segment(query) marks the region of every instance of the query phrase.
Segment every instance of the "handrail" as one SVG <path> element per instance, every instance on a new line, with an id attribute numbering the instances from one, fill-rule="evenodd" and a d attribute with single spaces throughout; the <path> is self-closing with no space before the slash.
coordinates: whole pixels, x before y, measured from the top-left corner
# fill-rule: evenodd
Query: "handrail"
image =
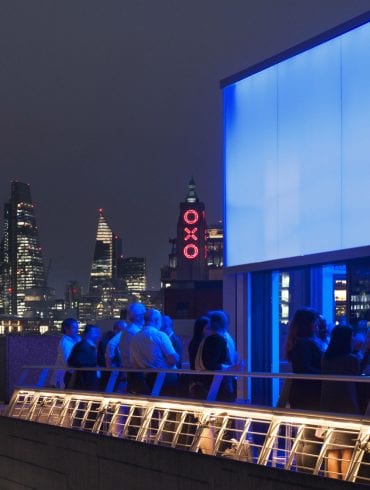
<path id="1" fill-rule="evenodd" d="M 261 414 L 265 414 L 272 418 L 275 416 L 284 417 L 292 417 L 292 413 L 296 416 L 303 417 L 308 420 L 314 419 L 324 423 L 326 421 L 359 422 L 363 423 L 363 417 L 358 414 L 338 414 L 327 412 L 308 411 L 303 409 L 290 409 L 283 407 L 268 407 L 261 405 L 253 405 L 253 407 L 244 404 L 236 406 L 227 402 L 217 401 L 217 403 L 206 400 L 189 399 L 185 402 L 193 407 L 215 409 L 220 412 L 231 410 L 240 411 L 256 411 Z M 16 392 L 32 392 L 46 395 L 51 395 L 76 396 L 90 398 L 99 398 L 103 397 L 110 400 L 133 400 L 148 403 L 154 403 L 158 405 L 175 404 L 179 405 L 178 400 L 168 396 L 151 396 L 149 399 L 147 395 L 124 393 L 112 393 L 106 394 L 104 393 L 69 389 L 61 390 L 57 388 L 49 388 L 44 389 L 36 388 L 31 389 L 29 388 L 16 387 Z M 9 403 L 8 410 L 10 412 L 14 399 Z M 370 423 L 366 418 L 365 422 Z M 181 399 L 181 403 L 185 400 Z"/>
<path id="2" fill-rule="evenodd" d="M 366 383 L 370 383 L 370 376 L 325 375 L 296 374 L 292 373 L 277 373 L 249 372 L 245 370 L 231 371 L 226 370 L 214 371 L 198 371 L 187 369 L 144 369 L 122 368 L 84 367 L 82 368 L 68 368 L 74 371 L 92 372 L 97 371 L 110 373 L 109 377 L 103 390 L 106 393 L 113 393 L 118 377 L 119 373 L 139 373 L 152 374 L 156 373 L 156 377 L 150 392 L 151 397 L 159 396 L 166 379 L 166 374 L 177 374 L 183 376 L 202 376 L 212 377 L 212 381 L 209 385 L 207 394 L 203 398 L 208 401 L 216 401 L 223 380 L 225 376 L 230 377 L 250 379 L 284 379 L 286 388 L 290 380 L 322 381 Z M 37 381 L 33 386 L 40 388 L 47 387 L 46 383 L 49 375 L 49 371 L 63 371 L 67 369 L 60 366 L 32 366 L 28 365 L 23 367 L 19 380 L 17 384 L 19 387 L 26 386 L 31 386 L 26 384 L 26 379 L 30 370 L 41 370 Z M 289 390 L 281 390 L 278 406 L 285 406 L 288 401 L 288 396 Z M 370 416 L 370 399 L 365 410 L 365 416 Z"/>
<path id="3" fill-rule="evenodd" d="M 244 370 L 239 370 L 235 371 L 227 370 L 200 371 L 187 369 L 181 369 L 137 368 L 139 369 L 121 367 L 117 368 L 95 367 L 85 367 L 79 368 L 71 367 L 36 365 L 24 365 L 21 369 L 47 369 L 53 371 L 67 370 L 80 371 L 120 372 L 153 373 L 161 373 L 185 375 L 197 375 L 213 376 L 217 375 L 239 377 L 266 379 L 281 379 L 304 380 L 329 381 L 348 382 L 350 381 L 364 383 L 370 383 L 370 375 L 318 375 L 291 373 L 285 373 L 251 372 Z"/>

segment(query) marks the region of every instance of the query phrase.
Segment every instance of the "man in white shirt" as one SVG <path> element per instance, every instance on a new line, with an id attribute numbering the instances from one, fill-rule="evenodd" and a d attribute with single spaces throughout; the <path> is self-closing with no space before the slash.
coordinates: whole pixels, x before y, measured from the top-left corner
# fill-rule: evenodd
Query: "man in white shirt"
<path id="1" fill-rule="evenodd" d="M 179 359 L 175 366 L 179 369 L 183 368 L 182 367 L 182 356 L 183 348 L 181 340 L 175 333 L 172 319 L 166 315 L 162 315 L 162 322 L 161 331 L 167 334 L 170 339 L 173 346 L 179 357 Z"/>
<path id="2" fill-rule="evenodd" d="M 106 357 L 106 367 L 121 367 L 128 368 L 132 367 L 130 359 L 130 346 L 131 340 L 141 329 L 144 323 L 145 306 L 141 303 L 134 303 L 129 306 L 128 315 L 129 324 L 126 326 L 108 342 L 105 355 Z M 119 350 L 121 361 L 121 366 L 114 365 L 114 360 L 117 350 L 117 346 Z"/>
<path id="3" fill-rule="evenodd" d="M 143 328 L 131 339 L 130 352 L 131 360 L 133 368 L 167 369 L 171 368 L 176 369 L 176 363 L 180 360 L 169 338 L 164 332 L 160 331 L 162 324 L 162 320 L 161 313 L 155 309 L 148 309 L 145 315 L 145 323 Z M 177 380 L 177 376 L 168 374 L 165 383 L 172 391 Z M 150 389 L 154 383 L 156 374 L 153 376 L 147 376 L 146 379 Z"/>
<path id="4" fill-rule="evenodd" d="M 67 318 L 62 323 L 61 329 L 63 334 L 58 345 L 57 356 L 55 366 L 62 369 L 53 371 L 52 383 L 55 387 L 63 389 L 68 386 L 68 383 L 72 375 L 71 371 L 64 369 L 68 367 L 68 359 L 75 344 L 81 340 L 81 338 L 78 334 L 78 321 L 73 318 Z"/>

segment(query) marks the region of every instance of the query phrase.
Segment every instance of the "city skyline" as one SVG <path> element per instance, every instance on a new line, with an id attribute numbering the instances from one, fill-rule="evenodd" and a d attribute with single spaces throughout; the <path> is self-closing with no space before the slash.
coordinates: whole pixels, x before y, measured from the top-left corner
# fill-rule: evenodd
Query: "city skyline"
<path id="1" fill-rule="evenodd" d="M 3 68 L 0 86 L 2 96 L 0 156 L 2 175 L 0 183 L 0 203 L 7 201 L 9 181 L 16 179 L 31 184 L 46 265 L 53 258 L 48 281 L 62 294 L 66 282 L 75 279 L 87 286 L 93 252 L 97 210 L 103 207 L 113 230 L 122 236 L 125 255 L 147 257 L 148 287 L 159 287 L 159 269 L 167 263 L 168 239 L 176 232 L 177 204 L 185 197 L 187 181 L 194 175 L 200 199 L 206 204 L 209 224 L 222 218 L 222 104 L 219 80 L 246 68 L 355 16 L 370 8 L 370 0 L 336 0 L 297 2 L 292 0 L 249 2 L 234 0 L 232 6 L 225 2 L 206 0 L 202 2 L 147 2 L 121 3 L 108 0 L 103 7 L 99 2 L 78 0 L 72 4 L 37 4 L 33 2 L 14 2 L 2 12 L 0 23 Z"/>
<path id="2" fill-rule="evenodd" d="M 139 280 L 140 285 L 138 290 L 143 291 L 147 289 L 142 285 L 147 283 L 146 274 L 146 258 L 140 258 L 124 254 L 122 248 L 122 238 L 112 230 L 102 208 L 99 207 L 94 250 L 90 263 L 89 274 L 85 281 L 77 281 L 85 293 L 92 292 L 99 288 L 100 284 L 121 276 L 126 266 L 134 260 L 143 264 L 143 269 L 139 275 L 144 274 L 142 279 L 135 279 L 135 283 Z M 10 184 L 11 192 L 10 198 L 4 205 L 3 234 L 0 233 L 0 244 L 4 246 L 9 240 L 8 224 L 11 206 L 17 211 L 19 206 L 27 208 L 26 213 L 32 212 L 27 220 L 32 221 L 25 231 L 30 230 L 35 236 L 38 258 L 42 266 L 42 285 L 39 280 L 37 285 L 32 283 L 30 287 L 46 287 L 55 289 L 58 297 L 64 296 L 66 288 L 70 282 L 76 282 L 75 278 L 68 279 L 66 283 L 61 285 L 59 292 L 53 283 L 48 282 L 49 271 L 52 263 L 52 256 L 49 260 L 49 264 L 45 268 L 45 262 L 42 258 L 44 251 L 40 241 L 34 211 L 35 206 L 31 196 L 31 189 L 29 184 L 13 180 Z M 195 181 L 192 177 L 187 187 L 187 192 L 184 202 L 180 202 L 180 208 L 186 205 L 192 207 L 201 205 L 203 212 L 205 229 L 202 233 L 208 237 L 207 245 L 209 249 L 210 255 L 207 259 L 208 267 L 219 267 L 222 262 L 222 258 L 216 250 L 220 245 L 215 246 L 211 243 L 218 239 L 222 241 L 222 220 L 215 224 L 208 225 L 205 216 L 204 204 L 199 202 L 197 194 Z M 164 245 L 170 254 L 170 245 L 175 240 L 171 238 L 168 243 Z M 23 251 L 22 246 L 17 253 L 11 254 L 16 258 Z M 136 289 L 130 283 L 129 290 Z M 3 250 L 1 257 L 7 258 Z M 212 256 L 216 252 L 216 263 Z M 24 219 L 24 210 L 20 219 Z M 177 243 L 177 248 L 181 247 L 181 243 Z M 130 265 L 127 272 L 130 277 Z M 159 279 L 162 271 L 158 271 Z M 26 257 L 27 263 L 31 260 Z M 15 272 L 18 268 L 13 266 Z M 203 250 L 200 255 L 205 255 Z M 167 267 L 167 262 L 162 266 Z M 180 258 L 184 255 L 180 252 Z M 4 260 L 3 266 L 7 265 Z"/>
<path id="3" fill-rule="evenodd" d="M 86 293 L 90 290 L 94 290 L 100 282 L 110 279 L 116 275 L 119 264 L 119 259 L 130 259 L 137 258 L 139 254 L 135 254 L 130 255 L 126 254 L 122 248 L 122 238 L 112 230 L 106 218 L 103 207 L 98 209 L 98 222 L 95 226 L 95 243 L 92 256 L 90 257 L 88 273 L 86 277 L 82 280 L 75 277 L 68 278 L 66 282 L 57 285 L 49 281 L 47 276 L 41 286 L 46 286 L 56 289 L 56 297 L 63 297 L 68 283 L 76 281 L 80 284 Z M 11 197 L 9 203 L 12 199 L 16 189 L 21 189 L 21 194 L 27 193 L 27 198 L 30 202 L 30 206 L 32 209 L 32 220 L 34 223 L 36 214 L 34 211 L 36 207 L 34 202 L 31 198 L 30 184 L 24 183 L 17 180 L 10 182 L 11 190 Z M 42 245 L 42 239 L 39 238 L 38 226 L 34 225 L 34 227 L 37 231 L 37 250 L 44 255 L 46 254 L 49 258 L 49 262 L 46 268 L 45 259 L 42 262 L 43 275 L 45 268 L 48 277 L 53 259 L 47 252 Z M 3 217 L 2 229 L 0 224 L 0 244 L 3 238 L 6 242 L 6 217 Z M 162 264 L 163 267 L 167 265 L 170 246 L 167 240 L 163 245 L 166 255 L 167 261 Z M 187 187 L 188 188 L 186 200 L 188 200 L 189 192 L 189 187 L 195 192 L 196 184 L 193 177 Z M 160 268 L 157 272 L 158 290 L 161 272 Z M 18 196 L 15 206 L 17 207 L 18 201 Z M 6 201 L 3 206 L 8 206 Z M 149 286 L 148 289 L 153 289 L 155 288 Z M 141 285 L 140 289 L 142 292 L 143 288 Z M 168 237 L 172 236 L 169 232 Z M 222 223 L 221 219 L 218 223 Z M 175 230 L 175 223 L 173 227 Z M 144 260 L 146 263 L 146 256 Z M 146 278 L 145 283 L 148 282 Z"/>

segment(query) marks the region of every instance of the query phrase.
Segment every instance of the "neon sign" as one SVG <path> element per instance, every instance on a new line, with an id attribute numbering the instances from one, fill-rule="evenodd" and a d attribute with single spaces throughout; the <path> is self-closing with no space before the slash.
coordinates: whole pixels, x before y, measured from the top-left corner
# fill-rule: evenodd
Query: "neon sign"
<path id="1" fill-rule="evenodd" d="M 197 211 L 192 209 L 190 209 L 184 212 L 183 218 L 186 223 L 190 225 L 192 225 L 198 222 L 199 218 L 199 215 Z"/>
<path id="2" fill-rule="evenodd" d="M 183 254 L 186 259 L 191 260 L 195 259 L 199 254 L 199 247 L 193 242 L 197 242 L 199 240 L 198 236 L 198 232 L 199 228 L 194 226 L 199 220 L 199 213 L 193 209 L 189 209 L 184 212 L 183 216 L 184 226 L 184 235 L 183 242 L 184 240 Z"/>
<path id="3" fill-rule="evenodd" d="M 184 240 L 184 241 L 188 241 L 190 239 L 197 241 L 198 240 L 198 236 L 196 234 L 198 230 L 197 226 L 191 229 L 187 227 L 185 227 L 184 230 L 186 234 Z"/>
<path id="4" fill-rule="evenodd" d="M 184 247 L 183 252 L 184 256 L 188 259 L 194 259 L 198 256 L 199 252 L 199 251 L 198 247 L 194 244 L 188 244 Z"/>

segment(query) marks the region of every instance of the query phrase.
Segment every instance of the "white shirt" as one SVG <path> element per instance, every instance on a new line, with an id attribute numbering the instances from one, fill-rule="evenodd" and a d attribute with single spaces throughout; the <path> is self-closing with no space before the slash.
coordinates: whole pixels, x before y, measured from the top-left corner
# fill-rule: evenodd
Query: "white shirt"
<path id="1" fill-rule="evenodd" d="M 123 330 L 115 335 L 108 343 L 106 349 L 106 355 L 109 359 L 113 359 L 115 356 L 116 349 L 118 346 L 120 353 L 121 357 L 122 367 L 128 368 L 132 367 L 130 357 L 130 346 L 133 336 L 140 332 L 141 328 L 140 326 L 132 323 Z"/>
<path id="2" fill-rule="evenodd" d="M 68 368 L 68 359 L 75 344 L 81 340 L 81 336 L 71 337 L 67 335 L 63 335 L 58 345 L 57 356 L 55 363 L 55 367 Z M 63 388 L 64 386 L 63 377 L 64 379 L 65 370 L 54 370 L 52 377 L 52 384 L 58 388 Z"/>
<path id="3" fill-rule="evenodd" d="M 132 338 L 130 348 L 131 362 L 133 368 L 146 368 L 169 369 L 170 367 L 166 361 L 166 356 L 173 355 L 177 360 L 177 355 L 168 336 L 153 326 L 147 325 Z"/>

